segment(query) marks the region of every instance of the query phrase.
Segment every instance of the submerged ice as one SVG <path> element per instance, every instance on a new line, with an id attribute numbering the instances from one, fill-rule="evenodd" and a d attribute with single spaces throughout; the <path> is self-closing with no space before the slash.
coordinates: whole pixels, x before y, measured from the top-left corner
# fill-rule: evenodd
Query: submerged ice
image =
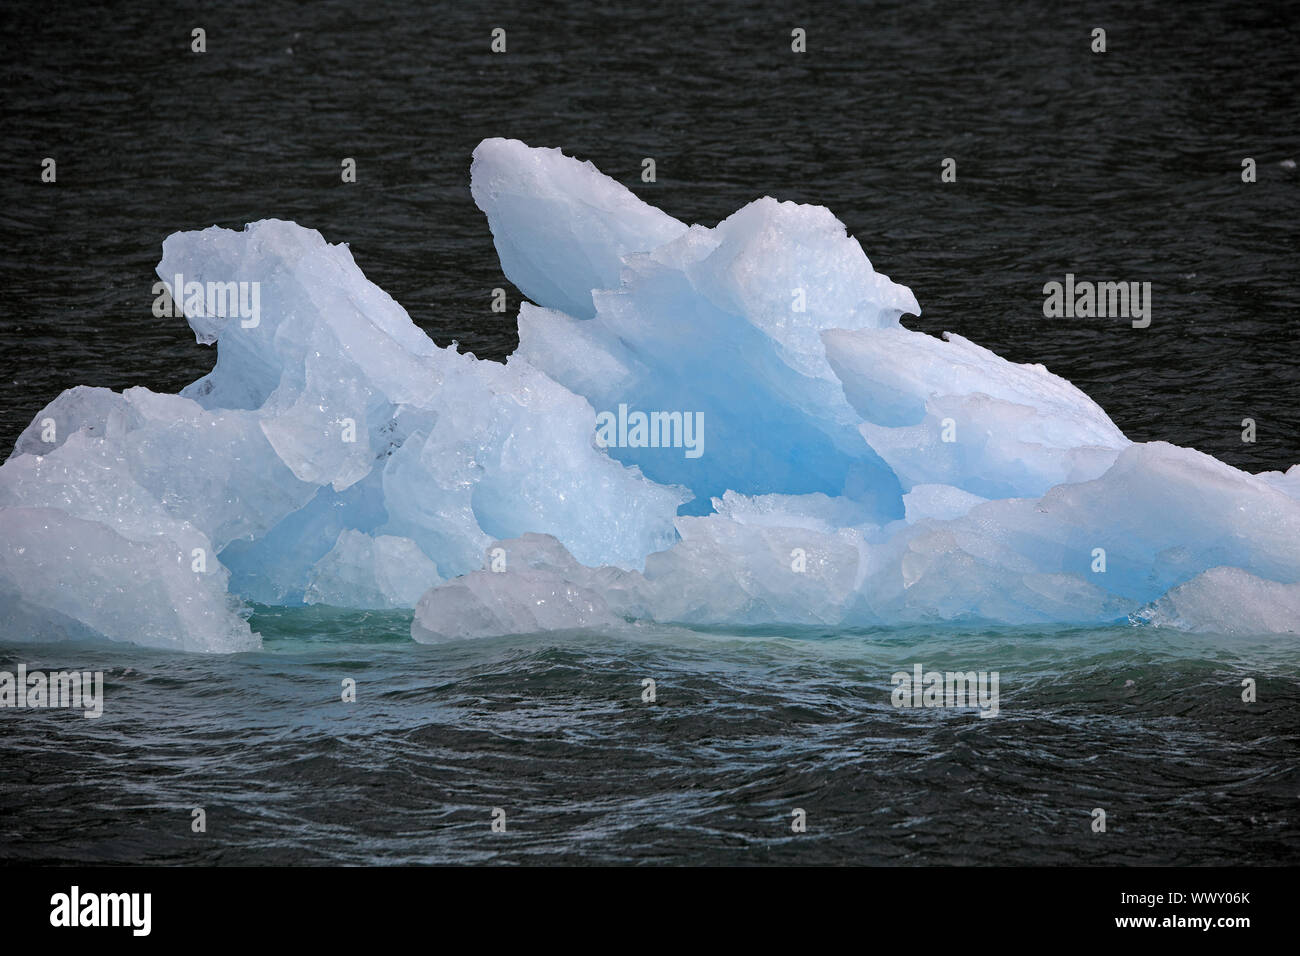
<path id="1" fill-rule="evenodd" d="M 502 365 L 435 345 L 388 295 L 365 279 L 347 248 L 288 221 L 174 234 L 165 241 L 158 276 L 256 286 L 257 322 L 186 306 L 197 341 L 218 346 L 214 370 L 176 395 L 77 386 L 36 415 L 0 472 L 0 629 L 17 638 L 97 637 L 224 653 L 259 646 L 247 622 L 247 602 L 415 609 L 412 636 L 421 641 L 580 628 L 616 629 L 637 621 L 717 626 L 774 625 L 856 626 L 941 621 L 1060 624 L 1121 622 L 1233 634 L 1300 630 L 1300 469 L 1252 476 L 1188 448 L 1130 442 L 1091 398 L 1040 365 L 1016 365 L 960 336 L 913 333 L 900 319 L 920 310 L 910 290 L 880 274 L 830 210 L 759 198 L 712 228 L 678 222 L 584 162 L 498 138 L 476 149 L 470 179 L 507 275 L 530 300 L 519 308 L 519 349 Z"/>

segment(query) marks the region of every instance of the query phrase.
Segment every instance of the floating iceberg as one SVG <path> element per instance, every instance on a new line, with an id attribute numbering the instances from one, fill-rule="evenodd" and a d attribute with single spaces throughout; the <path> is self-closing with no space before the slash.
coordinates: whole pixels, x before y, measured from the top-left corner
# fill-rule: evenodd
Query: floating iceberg
<path id="1" fill-rule="evenodd" d="M 295 224 L 267 219 L 238 232 L 215 228 L 168 237 L 158 271 L 200 342 L 218 346 L 215 369 L 177 395 L 73 387 L 37 415 L 0 471 L 0 629 L 13 638 L 95 637 L 221 653 L 258 647 L 244 602 L 416 609 L 411 635 L 422 642 L 572 628 L 615 630 L 637 620 L 705 626 L 800 625 L 845 627 L 917 622 L 1134 623 L 1230 633 L 1296 631 L 1300 566 L 1300 469 L 1252 476 L 1188 448 L 1130 442 L 1091 398 L 1039 365 L 1015 365 L 956 334 L 940 339 L 904 328 L 900 317 L 920 310 L 911 291 L 875 271 L 859 243 L 827 209 L 759 198 L 712 228 L 677 222 L 585 163 L 511 140 L 487 139 L 475 151 L 470 180 L 508 277 L 532 300 L 519 309 L 520 348 L 502 365 L 434 345 L 391 298 L 364 278 L 347 248 Z M 258 313 L 250 318 L 190 292 L 190 288 L 254 289 Z"/>

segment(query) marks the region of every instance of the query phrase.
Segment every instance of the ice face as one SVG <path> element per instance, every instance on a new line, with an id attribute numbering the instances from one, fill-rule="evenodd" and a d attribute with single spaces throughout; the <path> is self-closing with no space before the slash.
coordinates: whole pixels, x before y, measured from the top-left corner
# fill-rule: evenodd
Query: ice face
<path id="1" fill-rule="evenodd" d="M 677 519 L 681 542 L 648 558 L 644 574 L 626 571 L 617 581 L 617 597 L 612 600 L 590 568 L 554 562 L 549 592 L 567 582 L 636 617 L 693 626 L 793 624 L 850 626 L 955 621 L 985 621 L 1009 624 L 1104 624 L 1130 621 L 1227 633 L 1293 632 L 1298 620 L 1292 613 L 1300 580 L 1300 506 L 1266 482 L 1192 450 L 1153 442 L 1129 446 L 1103 476 L 1092 481 L 1058 485 L 1041 497 L 985 501 L 942 486 L 919 486 L 918 512 L 907 520 L 874 526 L 840 500 L 814 495 L 747 498 L 733 494 L 715 502 L 716 514 Z M 497 594 L 511 593 L 508 568 L 493 581 Z M 1235 598 L 1252 601 L 1249 611 L 1238 608 Z M 530 594 L 531 581 L 513 593 Z M 1230 602 L 1214 611 L 1216 599 Z"/>
<path id="2" fill-rule="evenodd" d="M 521 291 L 537 303 L 583 319 L 594 316 L 592 291 L 617 287 L 625 255 L 654 249 L 686 231 L 687 226 L 635 197 L 627 188 L 600 173 L 592 164 L 578 162 L 562 155 L 558 149 L 532 149 L 517 140 L 490 138 L 475 149 L 471 170 L 471 193 L 479 208 L 486 212 L 503 270 Z M 497 222 L 508 226 L 498 232 Z"/>
<path id="3" fill-rule="evenodd" d="M 304 596 L 305 603 L 376 609 L 413 607 L 425 591 L 440 580 L 436 565 L 426 557 L 415 542 L 405 538 L 386 535 L 374 537 L 346 528 L 340 534 L 333 548 L 313 567 Z"/>
<path id="4" fill-rule="evenodd" d="M 610 567 L 591 569 L 579 564 L 555 538 L 549 535 L 527 534 L 517 539 L 497 542 L 487 556 L 486 567 L 429 590 L 418 602 L 412 627 L 412 638 L 423 643 L 559 630 L 618 629 L 627 623 L 619 609 L 626 606 L 620 582 L 639 579 L 639 574 Z"/>
<path id="5" fill-rule="evenodd" d="M 878 569 L 864 582 L 863 597 L 882 619 L 949 619 L 967 617 L 1014 623 L 1057 622 L 1102 623 L 1123 619 L 1170 588 L 1213 566 L 1231 564 L 1276 581 L 1300 581 L 1300 511 L 1295 502 L 1260 480 L 1193 450 L 1153 442 L 1128 446 L 1106 473 L 1092 481 L 1058 485 L 1038 499 L 1014 498 L 980 503 L 958 519 L 921 521 L 877 547 Z"/>
<path id="6" fill-rule="evenodd" d="M 41 627 L 192 650 L 240 650 L 258 644 L 241 614 L 239 598 L 271 604 L 328 603 L 350 606 L 411 606 L 432 583 L 478 568 L 484 546 L 495 538 L 538 532 L 556 533 L 583 562 L 634 567 L 675 540 L 674 517 L 687 491 L 651 481 L 593 444 L 595 414 L 588 403 L 518 358 L 503 366 L 435 346 L 392 299 L 364 279 L 345 246 L 331 246 L 315 231 L 272 219 L 236 232 L 215 228 L 168 237 L 158 275 L 183 303 L 190 283 L 257 289 L 258 314 L 216 314 L 199 299 L 184 304 L 198 341 L 218 345 L 214 371 L 176 395 L 80 388 L 68 390 L 38 415 L 0 471 L 0 506 L 9 521 L 0 584 L 6 614 L 34 636 Z M 32 540 L 46 526 L 57 541 L 87 522 L 97 528 L 61 551 Z M 79 578 L 92 592 L 81 602 L 48 585 Z M 136 604 L 159 601 L 158 624 Z"/>
<path id="7" fill-rule="evenodd" d="M 846 400 L 843 386 L 830 365 L 819 333 L 830 328 L 894 328 L 903 311 L 920 312 L 911 291 L 876 273 L 858 243 L 826 209 L 759 199 L 710 230 L 697 225 L 651 252 L 625 255 L 620 285 L 592 292 L 596 312 L 590 319 L 562 314 L 554 299 L 521 309 L 519 355 L 589 401 L 597 411 L 690 416 L 703 426 L 700 454 L 666 453 L 652 423 L 650 443 L 637 448 L 633 437 L 610 448 L 611 457 L 639 467 L 652 480 L 689 487 L 700 509 L 729 490 L 746 494 L 819 493 L 861 500 L 881 521 L 903 516 L 902 490 L 898 478 L 858 431 L 861 419 Z M 531 228 L 511 221 L 512 207 L 484 206 L 496 237 Z"/>
<path id="8" fill-rule="evenodd" d="M 1128 442 L 1099 406 L 1071 384 L 1047 371 L 1042 365 L 1016 365 L 958 335 L 946 333 L 943 340 L 900 328 L 854 331 L 832 330 L 823 334 L 829 361 L 844 386 L 846 397 L 864 420 L 861 433 L 896 473 L 905 489 L 924 484 L 945 484 L 988 498 L 1040 495 L 1056 484 L 1094 479 L 1106 471 Z"/>
<path id="9" fill-rule="evenodd" d="M 232 538 L 260 534 L 310 498 L 312 490 L 297 480 L 274 453 L 248 411 L 207 411 L 189 399 L 133 388 L 119 395 L 105 390 L 70 390 L 40 413 L 0 472 L 0 579 L 0 616 L 9 622 L 5 632 L 18 637 L 41 637 L 47 612 L 57 633 L 97 635 L 159 646 L 208 651 L 249 650 L 260 643 L 240 614 L 239 601 L 228 593 L 228 573 L 217 554 Z M 33 441 L 51 449 L 43 455 L 22 451 Z M 7 615 L 21 605 L 22 628 Z"/>
<path id="10" fill-rule="evenodd" d="M 1200 632 L 1247 635 L 1272 633 L 1283 634 L 1300 634 L 1300 583 L 1285 584 L 1257 577 L 1239 568 L 1221 567 L 1211 569 L 1176 587 L 1135 615 L 1136 620 L 1155 626 Z"/>
<path id="11" fill-rule="evenodd" d="M 218 346 L 215 369 L 178 395 L 77 386 L 40 411 L 0 470 L 0 627 L 21 638 L 104 637 L 188 650 L 228 652 L 258 647 L 242 602 L 415 609 L 412 637 L 426 642 L 570 628 L 616 631 L 638 621 L 707 625 L 859 626 L 917 622 L 1134 623 L 1231 633 L 1294 632 L 1300 576 L 1300 468 L 1252 476 L 1188 448 L 1131 443 L 1087 395 L 1039 365 L 1017 365 L 955 334 L 940 339 L 905 329 L 900 317 L 920 312 L 911 291 L 875 271 L 859 243 L 827 209 L 759 198 L 712 228 L 678 222 L 594 169 L 554 151 L 494 138 L 476 149 L 470 177 L 507 275 L 532 301 L 519 309 L 520 349 L 503 365 L 434 345 L 396 302 L 364 278 L 348 250 L 299 225 L 274 220 L 169 236 L 158 270 L 200 342 Z"/>
<path id="12" fill-rule="evenodd" d="M 109 524 L 82 519 L 56 508 L 0 508 L 0 627 L 8 639 L 40 641 L 110 637 L 153 646 L 203 652 L 231 652 L 256 649 L 261 643 L 239 612 L 239 601 L 227 592 L 226 573 L 218 564 L 205 574 L 196 572 L 190 558 L 190 545 L 201 550 L 207 541 L 191 529 L 168 529 L 163 534 L 135 536 Z"/>

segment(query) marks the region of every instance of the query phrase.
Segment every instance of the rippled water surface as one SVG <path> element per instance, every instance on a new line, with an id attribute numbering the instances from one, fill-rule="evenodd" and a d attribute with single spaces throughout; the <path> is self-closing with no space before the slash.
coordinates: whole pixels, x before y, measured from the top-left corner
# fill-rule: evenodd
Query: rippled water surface
<path id="1" fill-rule="evenodd" d="M 27 8 L 5 12 L 0 271 L 0 455 L 44 404 L 75 383 L 176 391 L 213 364 L 182 323 L 150 313 L 160 243 L 172 231 L 289 217 L 350 245 L 359 265 L 436 339 L 500 360 L 514 348 L 514 317 L 490 312 L 491 289 L 504 285 L 485 220 L 469 196 L 469 154 L 483 136 L 509 135 L 588 159 L 679 219 L 711 225 L 761 194 L 830 206 L 881 270 L 914 289 L 925 313 L 911 327 L 960 333 L 1016 361 L 1041 362 L 1093 395 L 1133 440 L 1171 439 L 1257 472 L 1300 462 L 1300 256 L 1297 107 L 1300 26 L 1285 3 L 815 5 L 654 3 L 621 12 L 606 4 L 234 3 Z M 416 646 L 406 615 L 258 608 L 264 652 L 215 659 L 113 646 L 0 646 L 0 667 L 104 669 L 108 684 L 105 717 L 0 709 L 0 861 L 311 862 L 1285 863 L 1300 851 L 1300 676 L 1294 639 L 1209 641 L 1128 628 L 1064 631 L 917 629 L 864 633 L 699 633 L 665 628 Z M 890 673 L 914 665 L 1000 671 L 1001 713 L 898 711 L 889 704 Z M 1044 320 L 1041 286 L 1065 276 L 1153 283 L 1152 327 L 1135 331 L 1122 319 Z M 791 26 L 808 29 L 809 54 L 789 53 Z M 508 55 L 488 53 L 492 27 L 508 29 Z M 58 158 L 58 184 L 38 182 L 43 156 Z M 1108 29 L 1108 54 L 1088 51 L 1093 26 Z M 187 52 L 193 27 L 207 29 L 208 54 Z M 958 183 L 939 183 L 942 158 L 958 160 Z M 357 159 L 359 182 L 340 183 L 341 158 Z M 192 807 L 207 809 L 208 833 L 190 832 Z M 656 158 L 659 182 L 640 183 L 642 158 Z M 1241 443 L 1242 418 L 1257 419 L 1258 443 Z M 808 810 L 808 833 L 790 832 L 794 807 Z M 506 810 L 507 833 L 490 832 L 490 808 Z M 1244 677 L 1258 680 L 1258 703 L 1241 703 Z M 1258 160 L 1258 183 L 1240 181 L 1245 156 Z M 1094 807 L 1108 811 L 1108 833 L 1090 831 Z M 340 702 L 343 679 L 358 681 L 358 702 Z M 657 702 L 640 701 L 645 677 L 657 681 Z"/>
<path id="2" fill-rule="evenodd" d="M 910 629 L 832 635 L 813 632 L 703 633 L 657 628 L 622 636 L 577 633 L 423 646 L 409 641 L 407 614 L 263 609 L 252 620 L 266 639 L 263 653 L 207 657 L 116 647 L 0 648 L 0 667 L 105 669 L 105 716 L 91 721 L 73 712 L 0 710 L 0 845 L 10 862 L 306 863 L 604 862 L 901 864 L 1084 863 L 1181 864 L 1294 863 L 1300 842 L 1295 816 L 1300 793 L 1300 673 L 1292 639 L 1207 641 L 1129 628 L 1063 631 Z M 1001 709 L 992 719 L 970 710 L 895 709 L 890 676 L 917 663 L 929 670 L 997 670 Z M 191 833 L 193 807 L 206 808 L 208 833 Z M 1244 677 L 1257 680 L 1258 703 L 1240 701 Z M 807 833 L 790 831 L 794 808 L 807 810 Z M 1092 810 L 1107 811 L 1107 833 L 1092 833 Z M 506 811 L 506 833 L 491 832 L 493 807 Z M 341 701 L 344 678 L 357 681 L 357 702 Z M 646 677 L 655 680 L 656 702 L 641 699 Z"/>

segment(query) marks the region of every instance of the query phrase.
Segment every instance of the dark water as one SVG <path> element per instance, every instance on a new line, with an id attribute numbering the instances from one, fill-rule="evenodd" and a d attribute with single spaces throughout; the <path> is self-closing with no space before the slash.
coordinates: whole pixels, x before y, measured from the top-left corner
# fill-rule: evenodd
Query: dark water
<path id="1" fill-rule="evenodd" d="M 180 320 L 154 318 L 151 289 L 162 240 L 172 231 L 281 216 L 350 244 L 359 265 L 437 340 L 497 359 L 514 349 L 514 320 L 489 311 L 490 289 L 504 284 L 485 222 L 468 195 L 469 155 L 480 138 L 503 134 L 586 158 L 677 218 L 711 225 L 760 194 L 827 205 L 850 227 L 880 270 L 914 289 L 925 312 L 912 328 L 956 331 L 1016 361 L 1042 362 L 1095 397 L 1131 438 L 1189 444 L 1254 472 L 1300 462 L 1300 178 L 1281 161 L 1299 158 L 1300 27 L 1291 4 L 1198 3 L 785 5 L 654 3 L 623 12 L 600 4 L 257 3 L 10 8 L 0 35 L 5 80 L 0 219 L 0 455 L 44 404 L 74 383 L 177 391 L 213 364 Z M 406 616 L 262 609 L 253 622 L 267 640 L 263 653 L 209 659 L 120 647 L 0 647 L 0 666 L 109 670 L 106 716 L 0 710 L 0 861 L 453 862 L 1287 863 L 1300 851 L 1300 679 L 1294 642 L 1198 641 L 1121 628 L 1066 632 L 911 630 L 863 634 L 704 634 L 658 629 L 633 638 L 577 634 L 424 647 L 410 643 Z M 1002 714 L 893 710 L 888 675 L 916 664 L 999 670 Z M 1043 319 L 1041 286 L 1070 272 L 1094 280 L 1151 281 L 1155 306 L 1149 330 L 1120 319 Z M 790 27 L 808 29 L 809 53 L 789 52 Z M 1241 678 L 1259 680 L 1259 703 L 1240 703 Z M 42 157 L 58 159 L 58 184 L 39 182 Z M 488 52 L 494 26 L 507 28 L 508 54 Z M 1109 53 L 1089 52 L 1092 27 L 1107 29 Z M 207 809 L 208 834 L 191 834 L 189 810 Z M 359 182 L 340 183 L 341 158 L 356 157 Z M 360 684 L 355 706 L 338 701 L 345 676 Z M 490 833 L 491 807 L 507 810 L 507 834 Z M 194 26 L 207 30 L 207 54 L 188 52 Z M 958 183 L 940 183 L 942 158 L 958 160 Z M 792 808 L 808 810 L 808 833 L 790 833 Z M 640 703 L 642 678 L 659 682 L 658 703 Z M 1242 418 L 1258 420 L 1258 443 L 1240 442 Z M 1108 833 L 1090 832 L 1092 808 L 1108 810 Z M 659 182 L 639 182 L 645 156 L 656 158 Z M 1258 160 L 1258 183 L 1240 181 L 1245 156 Z"/>
<path id="2" fill-rule="evenodd" d="M 577 633 L 424 646 L 408 641 L 408 616 L 310 610 L 260 612 L 253 622 L 268 637 L 264 653 L 212 658 L 127 648 L 0 648 L 0 666 L 104 668 L 107 685 L 104 717 L 92 721 L 70 712 L 0 710 L 0 847 L 9 862 L 302 863 L 550 863 L 1101 864 L 1295 863 L 1300 837 L 1297 821 L 1300 676 L 1293 640 L 1216 642 L 1117 629 L 1055 632 L 902 630 L 844 635 L 706 634 L 660 629 L 625 637 Z M 890 674 L 916 663 L 931 669 L 994 669 L 1000 673 L 1001 712 L 897 710 L 890 703 Z M 1258 680 L 1259 702 L 1241 703 L 1241 678 Z M 194 807 L 207 811 L 207 833 L 190 832 Z M 808 832 L 791 832 L 793 809 L 807 810 Z M 340 700 L 343 678 L 357 681 L 357 703 Z M 1107 833 L 1092 833 L 1092 810 L 1107 812 Z M 491 832 L 492 808 L 505 810 L 506 832 Z M 656 703 L 641 701 L 645 677 L 656 680 Z"/>

